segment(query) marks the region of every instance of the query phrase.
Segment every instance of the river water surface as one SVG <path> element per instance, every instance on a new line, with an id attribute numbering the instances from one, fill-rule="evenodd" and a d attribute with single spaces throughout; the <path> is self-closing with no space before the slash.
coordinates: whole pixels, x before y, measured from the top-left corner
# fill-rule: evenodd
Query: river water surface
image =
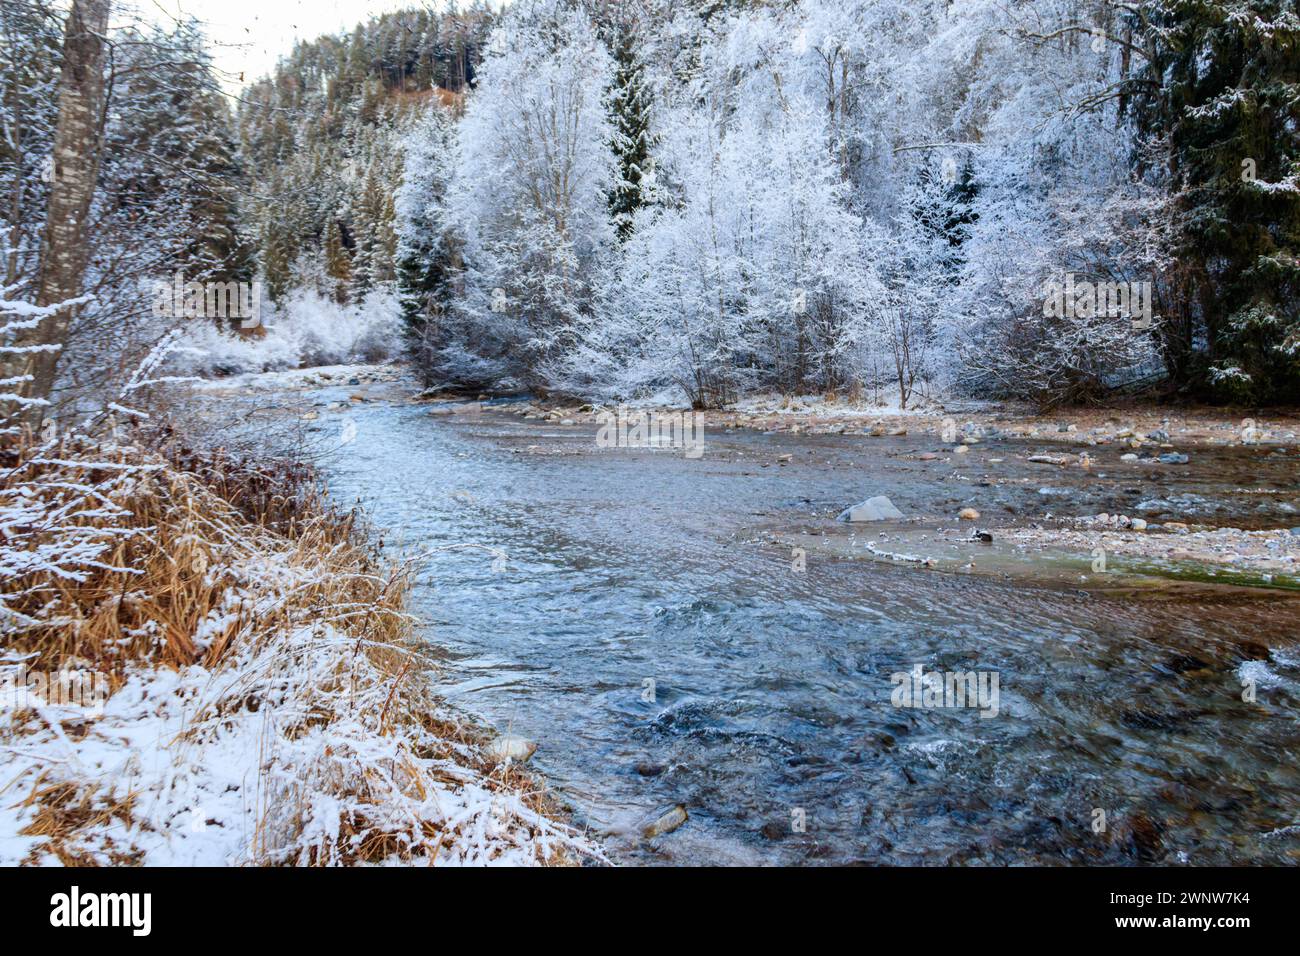
<path id="1" fill-rule="evenodd" d="M 886 494 L 907 514 L 949 515 L 972 500 L 988 515 L 1042 515 L 1039 480 L 972 481 L 991 474 L 1008 478 L 1023 447 L 1007 441 L 980 447 L 962 472 L 901 454 L 931 447 L 936 439 L 709 432 L 702 459 L 671 450 L 598 449 L 592 425 L 546 425 L 512 416 L 509 404 L 462 416 L 432 416 L 427 404 L 369 403 L 323 414 L 317 428 L 328 434 L 347 416 L 356 435 L 323 464 L 336 501 L 362 501 L 393 552 L 440 548 L 423 565 L 411 608 L 428 622 L 427 639 L 447 651 L 442 688 L 452 702 L 493 726 L 537 741 L 536 763 L 579 824 L 603 836 L 614 860 L 644 863 L 1294 863 L 1300 860 L 1300 656 L 1296 649 L 1297 600 L 1285 592 L 1235 588 L 1103 592 L 1007 577 L 930 571 L 809 551 L 800 572 L 781 533 L 845 535 L 834 513 L 870 495 Z M 1204 449 L 1192 468 L 1150 479 L 1094 475 L 1055 507 L 1085 515 L 1160 494 L 1199 503 L 1221 523 L 1262 524 L 1257 498 L 1238 504 L 1215 489 L 1263 484 L 1296 496 L 1297 457 Z M 891 705 L 891 675 L 919 665 L 927 671 L 997 672 L 1000 698 L 996 718 L 972 709 L 906 709 Z M 685 805 L 690 821 L 671 834 L 643 842 L 634 825 L 647 814 L 674 802 Z M 1257 700 L 1242 701 L 1243 678 L 1256 679 Z M 346 398 L 346 391 L 324 390 L 320 402 Z"/>

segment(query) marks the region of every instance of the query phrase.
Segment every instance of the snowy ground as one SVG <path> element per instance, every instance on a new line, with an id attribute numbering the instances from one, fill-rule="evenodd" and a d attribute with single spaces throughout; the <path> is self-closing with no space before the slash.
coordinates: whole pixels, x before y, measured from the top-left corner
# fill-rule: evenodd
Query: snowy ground
<path id="1" fill-rule="evenodd" d="M 248 372 L 230 376 L 203 380 L 193 385 L 197 390 L 206 392 L 235 391 L 254 391 L 315 388 L 334 385 L 361 384 L 402 381 L 405 373 L 403 366 L 392 364 L 333 364 L 332 365 L 261 372 Z"/>
<path id="2" fill-rule="evenodd" d="M 258 648 L 215 672 L 197 665 L 181 670 L 138 667 L 98 714 L 72 706 L 9 711 L 0 756 L 0 776 L 6 783 L 0 819 L 0 865 L 77 863 L 188 866 L 345 862 L 359 850 L 345 824 L 356 814 L 365 814 L 369 828 L 399 835 L 390 854 L 376 862 L 418 862 L 422 865 L 532 865 L 584 845 L 572 833 L 523 804 L 520 791 L 474 765 L 481 759 L 473 743 L 449 740 L 425 730 L 411 735 L 384 730 L 376 718 L 390 686 L 353 659 L 356 640 L 332 628 L 296 628 L 277 645 Z M 327 688 L 332 673 L 346 673 L 359 689 L 343 708 Z M 61 857 L 50 851 L 49 830 L 78 822 L 76 838 L 64 842 Z M 437 854 L 418 853 L 426 825 L 446 832 Z M 339 717 L 326 725 L 303 722 L 312 707 L 336 709 Z M 65 788 L 67 800 L 56 810 L 30 796 Z M 341 790 L 339 785 L 357 776 L 368 777 L 367 794 Z M 456 714 L 433 711 L 429 718 L 455 723 Z M 252 695 L 266 703 L 254 710 L 241 704 Z M 88 817 L 94 822 L 60 821 L 60 815 Z"/>

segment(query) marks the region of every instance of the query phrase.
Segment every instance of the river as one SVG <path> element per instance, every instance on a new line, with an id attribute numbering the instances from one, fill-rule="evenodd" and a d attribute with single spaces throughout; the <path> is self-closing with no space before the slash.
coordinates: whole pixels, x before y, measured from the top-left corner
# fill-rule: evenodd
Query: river
<path id="1" fill-rule="evenodd" d="M 597 449 L 592 426 L 523 422 L 507 402 L 472 415 L 432 416 L 428 405 L 380 401 L 322 413 L 316 428 L 330 436 L 347 417 L 356 436 L 323 459 L 335 500 L 363 502 L 391 554 L 429 551 L 411 599 L 430 643 L 446 650 L 440 681 L 447 698 L 485 723 L 538 742 L 534 763 L 579 824 L 602 836 L 615 861 L 660 864 L 1296 863 L 1300 858 L 1300 661 L 1295 594 L 1258 589 L 1219 588 L 1098 591 L 1072 582 L 925 570 L 809 549 L 801 562 L 780 535 L 844 536 L 833 515 L 869 495 L 886 494 L 906 513 L 950 515 L 973 495 L 1004 518 L 1043 513 L 1038 480 L 986 483 L 901 453 L 935 444 L 930 438 L 706 432 L 706 454 L 695 460 L 673 449 Z M 1242 517 L 1217 489 L 1256 482 L 1295 483 L 1296 455 L 1236 459 L 1227 449 L 1201 452 L 1193 466 L 1138 490 L 1096 474 L 1055 504 L 1086 515 L 1150 493 L 1196 495 L 1224 521 Z M 897 707 L 893 675 L 922 670 L 997 675 L 998 707 Z M 640 840 L 635 821 L 675 802 L 685 805 L 690 821 L 671 834 Z M 1010 473 L 1024 448 L 1010 441 L 996 445 L 1004 463 L 966 469 Z M 316 403 L 346 401 L 347 389 L 322 389 Z M 1246 678 L 1254 680 L 1255 702 L 1241 699 Z"/>

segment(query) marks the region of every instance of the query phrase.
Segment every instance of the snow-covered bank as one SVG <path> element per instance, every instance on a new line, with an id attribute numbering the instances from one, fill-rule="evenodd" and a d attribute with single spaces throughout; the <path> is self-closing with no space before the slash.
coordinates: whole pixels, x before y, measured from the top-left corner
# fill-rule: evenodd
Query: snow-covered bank
<path id="1" fill-rule="evenodd" d="M 352 516 L 333 514 L 307 487 L 267 466 L 243 467 L 218 459 L 190 458 L 182 467 L 135 449 L 66 440 L 58 446 L 9 448 L 0 475 L 0 563 L 5 575 L 0 717 L 0 864 L 546 864 L 601 856 L 598 848 L 560 823 L 537 782 L 515 764 L 494 759 L 481 732 L 438 699 L 432 676 L 435 666 L 410 640 L 410 620 L 402 610 L 405 570 L 386 566 L 354 529 Z M 56 696 L 23 675 L 54 675 L 76 665 L 106 679 L 106 698 Z"/>
<path id="2" fill-rule="evenodd" d="M 879 403 L 812 396 L 751 396 L 726 407 L 702 412 L 709 426 L 811 433 L 861 433 L 875 437 L 926 434 L 947 445 L 975 443 L 993 436 L 1096 446 L 1114 445 L 1137 450 L 1203 445 L 1272 445 L 1294 443 L 1300 438 L 1300 415 L 1294 410 L 1276 410 L 1264 414 L 1200 406 L 1174 407 L 1143 403 L 1065 408 L 1046 414 L 1025 403 L 959 400 L 925 401 L 901 410 L 896 403 Z M 536 401 L 513 409 L 522 418 L 563 418 L 594 422 L 601 409 L 588 403 Z M 682 410 L 680 402 L 628 403 L 630 408 Z"/>

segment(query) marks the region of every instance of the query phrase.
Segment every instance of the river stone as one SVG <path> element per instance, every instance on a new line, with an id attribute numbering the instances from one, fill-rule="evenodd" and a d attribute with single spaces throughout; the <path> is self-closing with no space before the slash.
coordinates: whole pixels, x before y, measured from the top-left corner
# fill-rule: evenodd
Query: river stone
<path id="1" fill-rule="evenodd" d="M 971 507 L 962 508 L 958 513 L 958 518 L 962 520 L 975 520 L 979 519 L 980 515 L 979 511 Z"/>
<path id="2" fill-rule="evenodd" d="M 892 503 L 888 497 L 882 495 L 873 497 L 845 510 L 838 516 L 837 520 L 851 522 L 866 522 L 883 520 L 900 519 L 905 516 Z"/>
<path id="3" fill-rule="evenodd" d="M 1189 458 L 1186 454 L 1174 453 L 1167 453 L 1159 455 L 1159 462 L 1166 464 L 1188 464 Z"/>
<path id="4" fill-rule="evenodd" d="M 683 805 L 676 804 L 661 809 L 647 817 L 640 828 L 643 838 L 650 839 L 674 831 L 687 821 L 688 815 Z"/>
<path id="5" fill-rule="evenodd" d="M 494 740 L 487 748 L 489 755 L 499 761 L 512 760 L 522 763 L 529 760 L 537 748 L 536 743 L 520 736 L 510 735 L 502 735 Z"/>

